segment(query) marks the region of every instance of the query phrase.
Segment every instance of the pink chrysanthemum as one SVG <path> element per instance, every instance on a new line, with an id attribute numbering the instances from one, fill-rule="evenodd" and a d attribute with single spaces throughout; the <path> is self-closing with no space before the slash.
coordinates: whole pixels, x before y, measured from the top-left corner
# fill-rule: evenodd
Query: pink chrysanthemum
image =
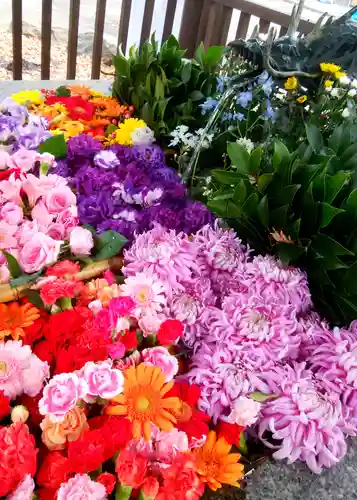
<path id="1" fill-rule="evenodd" d="M 246 265 L 246 284 L 252 292 L 260 296 L 270 304 L 292 305 L 296 308 L 296 312 L 306 312 L 312 305 L 306 274 L 297 268 L 284 266 L 282 263 L 271 256 L 265 256 L 259 255 Z"/>
<path id="2" fill-rule="evenodd" d="M 192 271 L 198 269 L 196 264 L 197 254 L 197 245 L 190 241 L 187 235 L 183 233 L 178 234 L 173 230 L 167 231 L 157 223 L 152 230 L 137 236 L 132 246 L 125 253 L 125 261 L 126 265 L 123 271 L 126 276 L 133 276 L 140 272 L 149 272 L 158 276 L 159 279 L 168 284 L 169 288 L 169 292 L 176 289 L 183 290 L 182 281 L 190 280 Z"/>
<path id="3" fill-rule="evenodd" d="M 187 376 L 190 383 L 199 385 L 201 392 L 199 402 L 199 408 L 213 418 L 215 422 L 223 415 L 228 416 L 233 409 L 234 403 L 239 396 L 258 391 L 268 394 L 272 394 L 277 390 L 278 384 L 275 375 L 271 376 L 272 363 L 265 365 L 258 369 L 241 346 L 233 344 L 228 347 L 222 348 L 203 345 L 192 357 L 192 367 Z"/>
<path id="4" fill-rule="evenodd" d="M 124 295 L 131 298 L 135 304 L 133 312 L 133 315 L 138 319 L 145 314 L 161 312 L 167 301 L 165 284 L 155 276 L 150 275 L 150 272 L 140 272 L 135 275 L 127 277 L 123 285 L 121 285 L 121 290 Z"/>
<path id="5" fill-rule="evenodd" d="M 313 472 L 320 473 L 323 467 L 331 467 L 337 463 L 344 457 L 347 448 L 342 429 L 343 423 L 341 411 L 341 405 L 338 397 L 331 396 L 322 383 L 318 381 L 310 370 L 306 370 L 305 363 L 275 369 L 281 372 L 281 391 L 278 397 L 267 402 L 262 406 L 259 428 L 259 435 L 268 446 L 275 448 L 268 442 L 266 433 L 271 433 L 273 441 L 281 441 L 279 448 L 274 454 L 274 459 L 288 459 L 288 464 L 298 460 L 304 461 Z"/>

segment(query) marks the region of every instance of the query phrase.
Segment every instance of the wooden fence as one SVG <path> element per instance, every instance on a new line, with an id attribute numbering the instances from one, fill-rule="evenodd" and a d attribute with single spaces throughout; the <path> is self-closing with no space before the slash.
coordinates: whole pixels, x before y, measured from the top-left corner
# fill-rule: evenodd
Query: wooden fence
<path id="1" fill-rule="evenodd" d="M 271 23 L 281 25 L 281 33 L 285 33 L 290 21 L 290 15 L 281 13 L 265 6 L 258 5 L 247 0 L 185 0 L 180 29 L 180 41 L 190 57 L 201 40 L 207 45 L 226 43 L 233 13 L 235 9 L 240 11 L 240 15 L 236 37 L 246 38 L 251 16 L 258 17 L 261 31 L 266 33 Z M 52 0 L 42 0 L 41 61 L 41 78 L 47 81 L 50 77 L 52 18 Z M 70 9 L 68 29 L 68 44 L 67 79 L 75 79 L 78 43 L 79 19 L 81 0 L 70 0 Z M 22 0 L 12 0 L 13 70 L 13 80 L 22 80 Z M 92 79 L 99 79 L 100 73 L 106 6 L 107 0 L 97 0 L 95 17 L 91 75 Z M 127 46 L 132 0 L 122 0 L 122 5 L 119 23 L 118 43 L 125 51 Z M 144 16 L 141 31 L 140 44 L 150 36 L 154 10 L 155 0 L 145 0 Z M 163 41 L 172 33 L 178 0 L 167 0 L 167 5 L 163 30 Z M 299 30 L 303 32 L 310 31 L 312 23 L 305 21 L 301 21 Z"/>

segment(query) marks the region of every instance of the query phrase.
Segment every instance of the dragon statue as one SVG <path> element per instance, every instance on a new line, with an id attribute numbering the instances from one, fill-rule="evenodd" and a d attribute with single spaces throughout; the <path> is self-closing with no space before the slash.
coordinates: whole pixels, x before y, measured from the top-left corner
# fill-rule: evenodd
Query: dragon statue
<path id="1" fill-rule="evenodd" d="M 237 57 L 246 61 L 255 69 L 252 73 L 259 74 L 265 70 L 276 79 L 294 76 L 309 79 L 317 78 L 322 74 L 318 72 L 320 62 L 328 62 L 337 64 L 350 74 L 357 74 L 357 23 L 354 19 L 357 7 L 353 8 L 339 19 L 335 20 L 325 14 L 321 17 L 310 33 L 305 36 L 296 34 L 305 0 L 301 0 L 299 5 L 294 6 L 291 22 L 286 35 L 276 38 L 276 32 L 274 28 L 270 29 L 266 40 L 261 40 L 256 30 L 252 38 L 247 40 L 239 39 L 231 42 L 230 46 Z"/>

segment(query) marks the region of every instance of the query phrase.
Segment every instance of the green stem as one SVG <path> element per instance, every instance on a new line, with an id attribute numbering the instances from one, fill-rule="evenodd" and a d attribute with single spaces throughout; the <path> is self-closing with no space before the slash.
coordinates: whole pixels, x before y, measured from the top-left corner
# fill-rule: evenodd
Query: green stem
<path id="1" fill-rule="evenodd" d="M 63 296 L 60 300 L 60 306 L 63 311 L 65 310 L 69 310 L 73 309 L 72 303 L 70 298 L 64 297 Z"/>
<path id="2" fill-rule="evenodd" d="M 129 500 L 131 495 L 132 489 L 132 487 L 123 485 L 124 484 L 118 484 L 117 488 L 116 489 L 115 500 Z"/>

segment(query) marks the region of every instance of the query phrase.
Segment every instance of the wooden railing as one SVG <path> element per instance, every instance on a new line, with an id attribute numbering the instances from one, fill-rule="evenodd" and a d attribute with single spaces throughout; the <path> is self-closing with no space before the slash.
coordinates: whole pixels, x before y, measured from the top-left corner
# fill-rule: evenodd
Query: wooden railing
<path id="1" fill-rule="evenodd" d="M 182 46 L 187 49 L 187 55 L 191 57 L 195 49 L 202 40 L 206 46 L 214 44 L 226 44 L 231 22 L 233 11 L 240 10 L 240 16 L 235 38 L 243 38 L 247 36 L 250 21 L 252 16 L 258 17 L 261 32 L 267 32 L 271 22 L 281 26 L 281 34 L 285 33 L 290 21 L 290 15 L 278 12 L 268 7 L 259 5 L 248 0 L 185 0 L 180 30 L 180 41 Z M 52 15 L 52 0 L 42 0 L 41 63 L 41 77 L 44 81 L 50 78 Z M 70 9 L 68 31 L 67 79 L 75 79 L 78 43 L 80 5 L 82 0 L 70 0 Z M 107 0 L 97 0 L 94 28 L 91 75 L 92 79 L 98 79 L 100 74 L 106 7 Z M 13 62 L 13 80 L 22 80 L 22 0 L 12 0 Z M 132 0 L 122 0 L 122 7 L 120 15 L 118 42 L 124 52 L 127 46 Z M 144 14 L 140 38 L 140 44 L 150 36 L 154 12 L 155 0 L 145 0 Z M 167 0 L 167 6 L 164 20 L 163 33 L 163 40 L 167 39 L 172 31 L 177 7 L 178 0 Z M 312 22 L 301 21 L 299 30 L 303 32 L 311 31 Z"/>

